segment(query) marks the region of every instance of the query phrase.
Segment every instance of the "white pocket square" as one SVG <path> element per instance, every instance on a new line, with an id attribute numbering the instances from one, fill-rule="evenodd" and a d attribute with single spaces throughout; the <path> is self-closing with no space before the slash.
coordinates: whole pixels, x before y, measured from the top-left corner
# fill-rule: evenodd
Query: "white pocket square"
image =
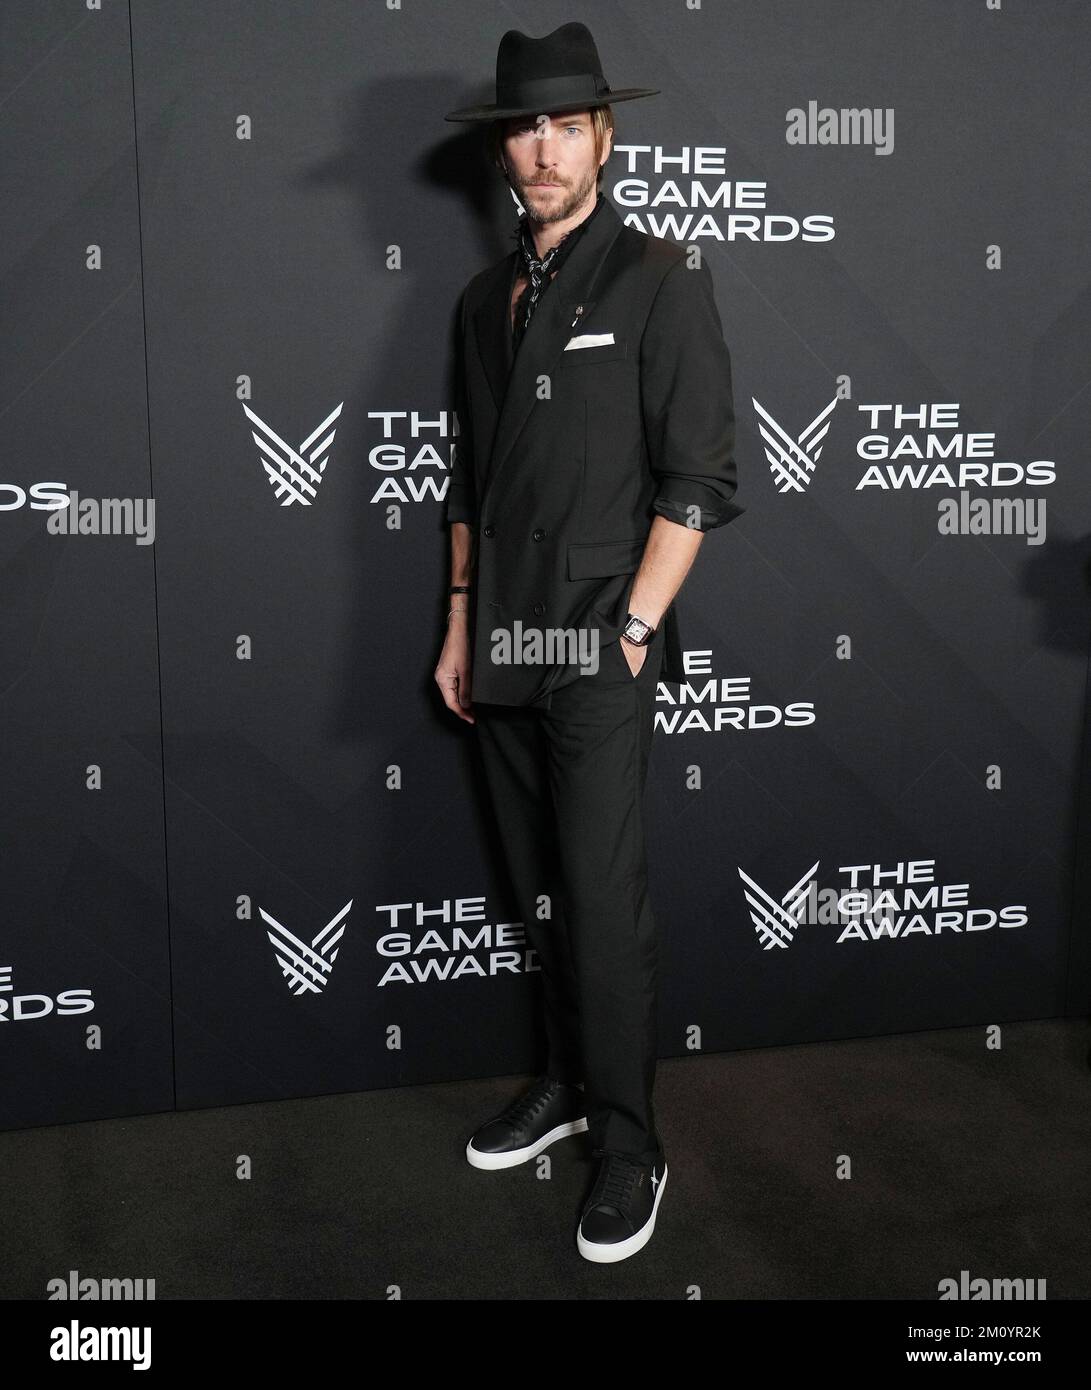
<path id="1" fill-rule="evenodd" d="M 571 350 L 613 344 L 615 340 L 612 332 L 598 334 L 584 334 L 573 337 L 567 342 L 565 350 Z"/>

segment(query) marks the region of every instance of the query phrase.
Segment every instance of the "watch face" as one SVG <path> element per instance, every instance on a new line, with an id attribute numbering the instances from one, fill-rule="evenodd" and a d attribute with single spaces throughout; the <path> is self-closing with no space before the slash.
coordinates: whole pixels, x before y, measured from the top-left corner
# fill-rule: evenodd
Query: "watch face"
<path id="1" fill-rule="evenodd" d="M 644 642 L 651 627 L 642 620 L 635 618 L 631 618 L 625 630 L 630 639 L 638 644 Z"/>

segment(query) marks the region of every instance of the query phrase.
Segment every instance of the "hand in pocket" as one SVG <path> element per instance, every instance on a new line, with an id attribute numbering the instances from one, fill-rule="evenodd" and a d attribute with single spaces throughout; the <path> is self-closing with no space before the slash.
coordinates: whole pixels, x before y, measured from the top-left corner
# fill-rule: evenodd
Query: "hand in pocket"
<path id="1" fill-rule="evenodd" d="M 638 676 L 643 665 L 647 658 L 648 646 L 637 646 L 629 642 L 624 637 L 619 637 L 618 644 L 624 656 L 626 662 L 634 679 Z"/>

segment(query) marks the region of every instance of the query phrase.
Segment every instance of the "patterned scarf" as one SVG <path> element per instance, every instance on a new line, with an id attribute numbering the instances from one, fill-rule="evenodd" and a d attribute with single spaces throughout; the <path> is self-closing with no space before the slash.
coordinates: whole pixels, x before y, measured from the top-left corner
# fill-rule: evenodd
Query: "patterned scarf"
<path id="1" fill-rule="evenodd" d="M 536 255 L 533 240 L 528 230 L 526 216 L 522 218 L 516 233 L 529 280 L 517 304 L 513 328 L 513 349 L 517 351 L 531 319 L 534 310 L 542 294 L 551 282 L 553 272 L 557 272 L 578 239 L 593 219 L 605 201 L 605 195 L 600 190 L 593 211 L 570 231 L 540 259 Z"/>

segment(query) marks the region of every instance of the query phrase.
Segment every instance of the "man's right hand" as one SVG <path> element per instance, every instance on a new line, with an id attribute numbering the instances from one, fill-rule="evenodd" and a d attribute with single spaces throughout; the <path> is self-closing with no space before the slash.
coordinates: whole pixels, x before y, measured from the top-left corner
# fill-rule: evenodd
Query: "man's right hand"
<path id="1" fill-rule="evenodd" d="M 465 613 L 455 612 L 450 617 L 447 635 L 434 676 L 446 706 L 461 719 L 472 724 L 476 722 L 472 713 L 471 696 L 471 658 L 469 638 L 468 617 Z"/>

